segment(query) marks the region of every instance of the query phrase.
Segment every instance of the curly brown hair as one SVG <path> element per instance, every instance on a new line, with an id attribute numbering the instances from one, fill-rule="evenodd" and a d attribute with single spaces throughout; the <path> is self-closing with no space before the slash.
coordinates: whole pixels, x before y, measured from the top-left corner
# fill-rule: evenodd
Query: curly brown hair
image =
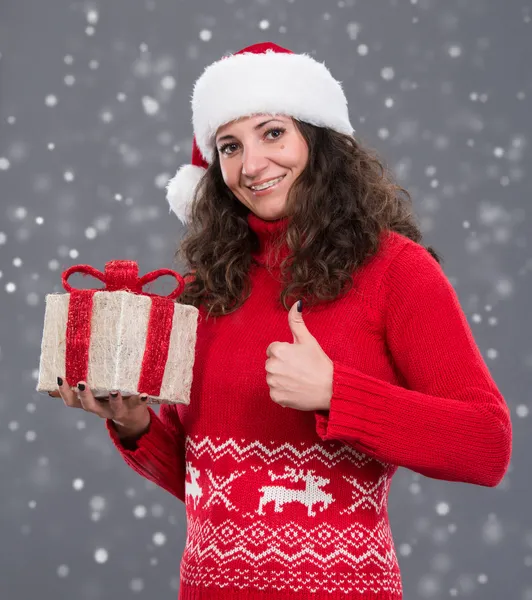
<path id="1" fill-rule="evenodd" d="M 287 212 L 291 217 L 288 228 L 273 246 L 278 249 L 287 244 L 291 253 L 279 264 L 282 286 L 280 301 L 288 311 L 293 301 L 302 298 L 307 306 L 333 300 L 349 291 L 352 286 L 352 273 L 377 252 L 382 231 L 393 230 L 420 244 L 423 237 L 414 215 L 410 194 L 396 183 L 375 152 L 363 146 L 353 137 L 293 119 L 295 124 L 308 144 L 309 157 L 305 168 L 289 190 L 287 198 Z M 239 308 L 250 295 L 250 268 L 253 263 L 252 253 L 259 250 L 259 239 L 246 220 L 249 210 L 233 194 L 224 182 L 217 153 L 199 184 L 191 207 L 189 228 L 174 257 L 183 257 L 190 269 L 186 274 L 186 288 L 178 299 L 178 303 L 206 307 L 209 315 L 217 316 L 229 314 Z M 440 256 L 430 247 L 426 247 L 431 255 L 440 263 Z"/>

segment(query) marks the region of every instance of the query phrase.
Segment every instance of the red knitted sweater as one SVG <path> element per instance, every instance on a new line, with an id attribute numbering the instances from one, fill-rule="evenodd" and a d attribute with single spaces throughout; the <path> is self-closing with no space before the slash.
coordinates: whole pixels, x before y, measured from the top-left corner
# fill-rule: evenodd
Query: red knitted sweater
<path id="1" fill-rule="evenodd" d="M 364 599 L 385 600 L 402 598 L 401 578 L 387 513 L 387 498 L 391 480 L 399 465 L 429 477 L 495 487 L 505 474 L 511 455 L 511 424 L 508 409 L 479 352 L 456 295 L 439 265 L 423 247 L 396 233 L 383 234 L 379 252 L 353 275 L 354 287 L 346 297 L 303 311 L 305 324 L 334 363 L 333 392 L 329 411 L 309 412 L 283 408 L 270 399 L 265 370 L 266 349 L 272 341 L 292 342 L 287 313 L 280 304 L 276 265 L 265 268 L 272 236 L 287 221 L 265 222 L 251 213 L 248 221 L 262 243 L 251 271 L 252 293 L 241 308 L 231 315 L 209 320 L 201 309 L 190 406 L 161 405 L 159 416 L 150 408 L 151 428 L 129 449 L 122 445 L 110 420 L 106 428 L 128 466 L 186 503 L 188 535 L 181 566 L 180 600 L 243 600 Z"/>

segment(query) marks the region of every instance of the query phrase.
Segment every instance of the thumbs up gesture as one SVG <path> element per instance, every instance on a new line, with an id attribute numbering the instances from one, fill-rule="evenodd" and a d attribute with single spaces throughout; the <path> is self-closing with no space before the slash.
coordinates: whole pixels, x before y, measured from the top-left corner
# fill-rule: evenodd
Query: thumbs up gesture
<path id="1" fill-rule="evenodd" d="M 266 361 L 266 379 L 270 389 L 270 396 L 272 400 L 282 406 L 304 411 L 321 410 L 329 410 L 332 393 L 333 371 L 333 363 L 306 327 L 301 310 L 301 300 L 292 306 L 288 316 L 289 326 L 293 335 L 293 343 L 281 342 L 274 342 L 269 345 L 266 352 L 268 357 Z"/>

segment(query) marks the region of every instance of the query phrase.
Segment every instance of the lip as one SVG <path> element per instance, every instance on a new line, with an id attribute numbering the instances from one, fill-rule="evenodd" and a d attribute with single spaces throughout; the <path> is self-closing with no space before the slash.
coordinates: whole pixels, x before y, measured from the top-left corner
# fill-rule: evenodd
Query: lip
<path id="1" fill-rule="evenodd" d="M 284 179 L 285 176 L 283 175 L 284 176 L 271 177 L 254 183 L 247 186 L 251 191 L 256 191 L 251 188 L 252 184 L 254 186 L 260 185 L 267 182 L 277 179 L 281 177 Z"/>
<path id="2" fill-rule="evenodd" d="M 250 190 L 254 198 L 258 198 L 269 195 L 275 192 L 283 182 L 285 177 L 283 176 L 278 182 L 262 190 L 256 190 L 256 191 L 252 189 Z M 259 184 L 254 184 L 257 185 Z"/>

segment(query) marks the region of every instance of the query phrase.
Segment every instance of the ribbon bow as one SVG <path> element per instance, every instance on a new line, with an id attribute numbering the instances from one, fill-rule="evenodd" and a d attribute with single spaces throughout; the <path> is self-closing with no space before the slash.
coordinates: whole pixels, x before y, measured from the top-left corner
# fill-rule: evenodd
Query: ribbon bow
<path id="1" fill-rule="evenodd" d="M 170 299 L 176 299 L 181 293 L 185 284 L 183 277 L 179 274 L 169 269 L 159 269 L 151 272 L 139 278 L 138 274 L 139 270 L 138 264 L 134 261 L 122 260 L 114 260 L 106 263 L 104 272 L 103 274 L 98 270 L 89 265 L 76 265 L 72 266 L 63 272 L 62 279 L 64 289 L 69 292 L 78 291 L 68 283 L 68 278 L 74 273 L 81 273 L 87 275 L 91 275 L 107 285 L 103 290 L 95 289 L 95 291 L 128 291 L 137 294 L 162 297 L 158 294 L 151 294 L 143 291 L 142 288 L 147 284 L 152 282 L 162 276 L 169 275 L 175 277 L 178 283 L 178 287 L 166 296 L 161 296 Z"/>

